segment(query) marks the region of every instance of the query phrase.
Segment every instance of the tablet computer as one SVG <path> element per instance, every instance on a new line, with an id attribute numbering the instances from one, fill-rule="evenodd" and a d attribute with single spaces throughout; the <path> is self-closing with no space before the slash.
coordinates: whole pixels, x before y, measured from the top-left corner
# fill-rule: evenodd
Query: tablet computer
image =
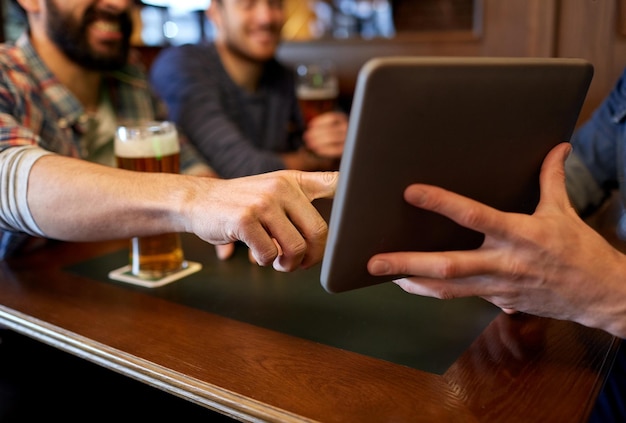
<path id="1" fill-rule="evenodd" d="M 375 277 L 367 272 L 367 261 L 376 253 L 398 251 L 433 251 L 474 249 L 482 245 L 483 235 L 463 227 L 440 215 L 413 207 L 403 200 L 404 190 L 413 183 L 433 184 L 475 199 L 503 211 L 532 213 L 538 203 L 540 166 L 548 151 L 558 143 L 570 140 L 593 73 L 593 65 L 581 59 L 532 58 L 388 57 L 369 60 L 359 73 L 337 188 L 330 215 L 329 233 L 321 270 L 321 284 L 328 292 L 335 293 L 365 287 L 399 278 L 406 275 Z"/>

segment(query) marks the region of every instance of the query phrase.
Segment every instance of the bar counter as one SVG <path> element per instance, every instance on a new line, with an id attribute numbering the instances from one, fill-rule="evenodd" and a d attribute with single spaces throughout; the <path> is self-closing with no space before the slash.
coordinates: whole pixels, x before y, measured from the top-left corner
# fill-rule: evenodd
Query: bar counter
<path id="1" fill-rule="evenodd" d="M 128 262 L 127 241 L 92 243 L 53 243 L 25 257 L 0 262 L 0 325 L 202 406 L 242 421 L 318 422 L 414 422 L 418 421 L 525 422 L 550 421 L 585 422 L 608 374 L 620 340 L 601 331 L 566 322 L 520 314 L 508 316 L 480 298 L 442 301 L 409 295 L 390 283 L 340 294 L 327 294 L 319 283 L 319 266 L 286 274 L 248 263 L 246 250 L 240 246 L 234 259 L 218 262 L 213 247 L 191 235 L 182 236 L 187 259 L 202 263 L 204 269 L 179 281 L 157 288 L 145 288 L 109 280 L 108 272 Z"/>

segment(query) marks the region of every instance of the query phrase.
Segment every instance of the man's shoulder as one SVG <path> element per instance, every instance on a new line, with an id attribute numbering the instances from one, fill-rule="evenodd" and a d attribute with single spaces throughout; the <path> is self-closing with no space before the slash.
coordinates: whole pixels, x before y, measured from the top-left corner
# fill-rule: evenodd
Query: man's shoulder
<path id="1" fill-rule="evenodd" d="M 212 53 L 213 49 L 210 45 L 202 44 L 187 44 L 178 46 L 169 47 L 160 52 L 152 64 L 150 71 L 150 78 L 155 85 L 170 84 L 173 79 L 178 80 L 182 79 L 189 80 L 188 82 L 200 80 L 204 82 L 221 78 L 218 70 L 221 65 L 216 58 L 217 54 Z"/>
<path id="2" fill-rule="evenodd" d="M 45 68 L 37 62 L 29 60 L 24 51 L 12 44 L 0 44 L 0 89 L 18 92 L 27 92 L 36 89 L 40 84 L 41 79 L 47 75 Z"/>
<path id="3" fill-rule="evenodd" d="M 0 43 L 0 67 L 3 71 L 12 70 L 21 70 L 25 73 L 28 69 L 27 61 L 23 51 L 14 45 L 10 43 Z"/>

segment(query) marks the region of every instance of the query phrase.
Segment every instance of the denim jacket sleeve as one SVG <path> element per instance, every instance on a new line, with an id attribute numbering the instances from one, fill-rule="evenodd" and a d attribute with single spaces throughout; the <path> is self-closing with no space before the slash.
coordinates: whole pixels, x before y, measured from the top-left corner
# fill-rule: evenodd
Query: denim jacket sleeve
<path id="1" fill-rule="evenodd" d="M 590 211 L 597 207 L 606 197 L 610 190 L 619 185 L 624 190 L 623 184 L 624 174 L 624 144 L 626 140 L 626 136 L 624 131 L 626 123 L 626 69 L 612 91 L 588 121 L 575 132 L 572 138 L 573 151 L 566 164 L 567 191 L 574 206 L 580 214 Z"/>

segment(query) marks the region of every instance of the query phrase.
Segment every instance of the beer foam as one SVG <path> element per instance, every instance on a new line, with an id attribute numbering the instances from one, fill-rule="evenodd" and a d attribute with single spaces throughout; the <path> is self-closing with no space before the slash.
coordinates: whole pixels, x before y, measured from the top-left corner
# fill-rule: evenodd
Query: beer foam
<path id="1" fill-rule="evenodd" d="M 297 97 L 302 100 L 316 100 L 335 99 L 338 95 L 338 91 L 337 87 L 331 86 L 332 87 L 313 88 L 309 87 L 299 86 L 297 89 Z"/>
<path id="2" fill-rule="evenodd" d="M 160 157 L 171 155 L 178 153 L 180 149 L 176 131 L 163 134 L 156 134 L 130 139 L 126 141 L 122 141 L 116 135 L 115 142 L 115 154 L 120 157 L 129 158 Z"/>

